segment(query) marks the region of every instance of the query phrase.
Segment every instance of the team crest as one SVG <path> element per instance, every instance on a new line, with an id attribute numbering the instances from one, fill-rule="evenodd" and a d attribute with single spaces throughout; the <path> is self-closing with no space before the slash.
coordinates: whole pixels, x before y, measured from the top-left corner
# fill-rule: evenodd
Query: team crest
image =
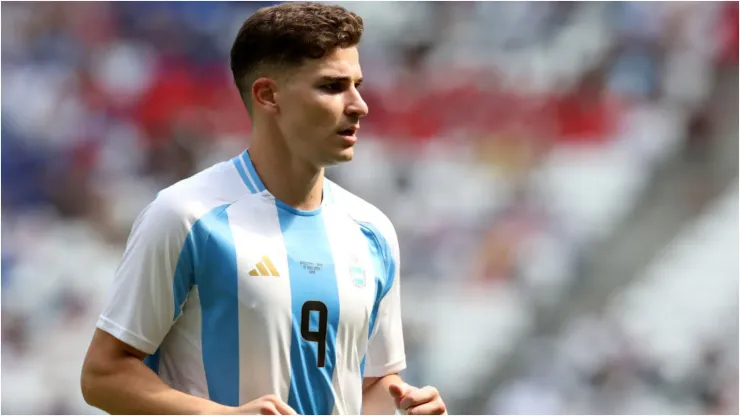
<path id="1" fill-rule="evenodd" d="M 365 269 L 360 266 L 359 258 L 353 257 L 350 268 L 350 275 L 354 284 L 358 287 L 362 287 L 366 286 L 367 282 L 366 274 Z"/>

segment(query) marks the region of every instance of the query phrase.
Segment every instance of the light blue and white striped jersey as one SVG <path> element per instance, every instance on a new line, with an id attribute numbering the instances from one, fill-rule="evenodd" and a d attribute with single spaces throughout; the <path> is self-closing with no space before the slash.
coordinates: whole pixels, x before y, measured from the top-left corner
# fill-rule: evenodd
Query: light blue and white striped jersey
<path id="1" fill-rule="evenodd" d="M 220 163 L 162 191 L 136 220 L 114 282 L 111 300 L 98 320 L 98 327 L 150 356 L 145 361 L 172 388 L 226 405 L 237 406 L 267 394 L 276 394 L 301 414 L 361 414 L 363 378 L 400 372 L 406 367 L 402 329 L 399 284 L 399 253 L 396 233 L 389 219 L 374 207 L 325 178 L 322 206 L 315 211 L 300 211 L 275 199 L 264 187 L 246 151 L 231 161 Z"/>

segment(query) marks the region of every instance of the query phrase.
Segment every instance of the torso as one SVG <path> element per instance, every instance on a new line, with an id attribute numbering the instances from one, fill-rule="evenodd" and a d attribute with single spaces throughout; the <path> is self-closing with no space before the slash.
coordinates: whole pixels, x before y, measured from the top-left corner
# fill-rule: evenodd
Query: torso
<path id="1" fill-rule="evenodd" d="M 194 279 L 181 315 L 159 349 L 159 375 L 174 388 L 224 404 L 237 406 L 267 394 L 277 394 L 301 414 L 359 414 L 361 410 L 361 388 L 364 364 L 370 330 L 386 278 L 387 270 L 379 245 L 384 243 L 371 226 L 357 220 L 342 205 L 330 203 L 331 195 L 318 211 L 300 212 L 278 202 L 265 190 L 256 189 L 253 194 L 219 206 L 200 218 L 193 244 Z"/>

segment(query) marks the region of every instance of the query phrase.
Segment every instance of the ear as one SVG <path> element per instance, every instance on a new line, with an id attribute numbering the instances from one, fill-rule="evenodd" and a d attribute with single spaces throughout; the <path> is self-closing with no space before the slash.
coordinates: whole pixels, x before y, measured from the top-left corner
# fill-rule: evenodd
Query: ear
<path id="1" fill-rule="evenodd" d="M 274 80 L 264 77 L 256 79 L 252 86 L 252 97 L 254 101 L 254 106 L 262 108 L 265 112 L 274 113 L 278 111 L 278 107 L 276 99 L 277 86 Z"/>

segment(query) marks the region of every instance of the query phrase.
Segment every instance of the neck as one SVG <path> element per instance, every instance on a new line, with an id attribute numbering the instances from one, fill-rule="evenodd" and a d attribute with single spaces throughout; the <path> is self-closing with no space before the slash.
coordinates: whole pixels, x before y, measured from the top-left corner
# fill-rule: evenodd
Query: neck
<path id="1" fill-rule="evenodd" d="M 256 171 L 266 188 L 275 198 L 288 205 L 298 209 L 307 211 L 317 209 L 321 205 L 324 175 L 324 169 L 316 167 L 304 160 L 292 154 L 282 140 L 266 131 L 260 131 L 255 127 L 252 140 L 249 149 L 249 154 Z"/>

